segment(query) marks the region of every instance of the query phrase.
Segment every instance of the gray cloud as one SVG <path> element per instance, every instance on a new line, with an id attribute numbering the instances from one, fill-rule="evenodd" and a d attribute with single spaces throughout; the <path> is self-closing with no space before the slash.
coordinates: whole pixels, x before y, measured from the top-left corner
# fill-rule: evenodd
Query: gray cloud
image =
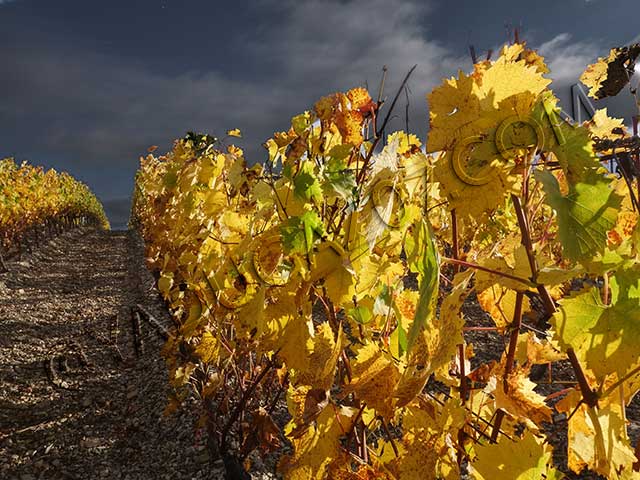
<path id="1" fill-rule="evenodd" d="M 539 53 L 544 56 L 551 71 L 550 75 L 554 82 L 554 86 L 565 86 L 576 83 L 579 77 L 589 63 L 593 62 L 602 49 L 594 44 L 589 42 L 573 41 L 572 36 L 568 33 L 564 32 L 557 35 L 553 38 L 541 44 L 538 48 Z"/>
<path id="2" fill-rule="evenodd" d="M 391 95 L 410 66 L 419 64 L 411 80 L 410 130 L 424 138 L 428 126 L 425 95 L 446 76 L 470 67 L 470 58 L 433 39 L 429 30 L 424 27 L 424 19 L 430 15 L 429 3 L 394 0 L 357 0 L 349 2 L 314 0 L 306 2 L 262 0 L 258 7 L 271 13 L 278 23 L 237 34 L 236 44 L 219 46 L 230 50 L 225 61 L 217 61 L 223 50 L 189 53 L 202 56 L 202 68 L 179 71 L 168 57 L 163 68 L 132 55 L 128 56 L 59 38 L 51 32 L 11 30 L 5 38 L 25 40 L 0 43 L 3 72 L 0 83 L 4 95 L 0 108 L 0 131 L 13 143 L 0 142 L 0 154 L 27 156 L 35 163 L 52 163 L 87 181 L 102 198 L 125 197 L 131 190 L 138 157 L 152 143 L 168 150 L 172 139 L 194 129 L 222 136 L 228 128 L 241 128 L 245 135 L 241 142 L 250 161 L 263 161 L 264 154 L 260 144 L 274 131 L 288 128 L 289 117 L 311 106 L 317 97 L 367 83 L 373 94 L 377 88 L 383 64 L 389 67 L 386 95 Z M 537 42 L 551 66 L 554 86 L 560 94 L 576 81 L 586 64 L 607 51 L 586 40 L 575 41 L 567 32 Z M 390 128 L 404 128 L 404 105 Z M 625 102 L 613 103 L 618 112 L 630 112 Z"/>
<path id="3" fill-rule="evenodd" d="M 611 48 L 618 45 L 604 45 L 591 41 L 574 41 L 571 35 L 565 32 L 557 35 L 551 39 L 539 45 L 538 50 L 546 59 L 551 72 L 549 76 L 553 79 L 552 87 L 567 111 L 571 111 L 571 98 L 570 87 L 579 81 L 580 76 L 588 64 L 595 62 L 598 57 L 606 56 Z M 595 108 L 607 108 L 609 115 L 625 118 L 629 123 L 632 115 L 638 114 L 633 98 L 630 94 L 628 89 L 624 89 L 619 95 L 613 98 L 598 101 L 592 100 Z"/>
<path id="4" fill-rule="evenodd" d="M 224 71 L 169 73 L 150 69 L 130 60 L 85 50 L 78 45 L 54 46 L 54 53 L 47 48 L 33 49 L 28 46 L 5 48 L 3 54 L 10 75 L 1 80 L 3 89 L 10 94 L 2 106 L 2 122 L 22 129 L 33 128 L 33 113 L 38 112 L 35 152 L 66 158 L 67 165 L 78 169 L 90 163 L 92 168 L 104 170 L 103 179 L 121 168 L 132 176 L 139 155 L 152 143 L 168 148 L 172 139 L 190 129 L 222 134 L 227 128 L 238 127 L 244 130 L 249 160 L 262 161 L 263 155 L 260 145 L 274 130 L 286 129 L 291 116 L 309 107 L 319 96 L 367 83 L 375 90 L 379 81 L 382 64 L 389 67 L 388 92 L 392 92 L 412 63 L 420 63 L 411 83 L 413 89 L 411 126 L 417 132 L 426 132 L 426 108 L 424 93 L 457 63 L 444 47 L 424 39 L 417 20 L 425 7 L 415 4 L 377 0 L 370 1 L 358 0 L 341 9 L 326 9 L 331 2 L 290 3 L 282 26 L 267 33 L 266 42 L 248 40 L 244 47 L 252 57 L 272 66 L 262 75 L 252 79 L 232 78 Z M 91 186 L 106 196 L 113 181 Z M 123 195 L 131 186 L 130 181 L 125 190 L 116 188 L 116 195 Z M 396 121 L 396 128 L 402 127 L 404 122 Z"/>
<path id="5" fill-rule="evenodd" d="M 376 93 L 383 65 L 388 66 L 389 72 L 386 94 L 392 96 L 405 73 L 414 64 L 419 64 L 409 84 L 414 93 L 411 97 L 411 123 L 416 132 L 425 132 L 427 111 L 424 94 L 441 80 L 443 76 L 454 72 L 461 62 L 448 48 L 429 38 L 429 33 L 422 30 L 421 20 L 428 11 L 428 4 L 381 0 L 359 0 L 342 4 L 340 8 L 327 8 L 331 2 L 317 0 L 308 2 L 292 2 L 284 27 L 274 30 L 266 42 L 252 45 L 256 55 L 269 59 L 278 66 L 278 75 L 286 97 L 292 92 L 300 99 L 290 104 L 297 110 L 289 110 L 287 114 L 292 114 L 319 96 L 330 92 L 367 84 L 372 94 Z M 396 121 L 395 128 L 401 128 L 404 123 Z"/>

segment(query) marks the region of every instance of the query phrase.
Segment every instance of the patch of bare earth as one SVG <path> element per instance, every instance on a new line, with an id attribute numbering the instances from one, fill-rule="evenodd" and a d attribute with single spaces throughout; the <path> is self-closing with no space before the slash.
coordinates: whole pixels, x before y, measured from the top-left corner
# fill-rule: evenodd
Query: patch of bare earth
<path id="1" fill-rule="evenodd" d="M 159 352 L 164 341 L 150 324 L 142 325 L 142 351 L 136 355 L 130 308 L 139 303 L 158 320 L 170 325 L 170 319 L 153 286 L 153 279 L 144 268 L 141 244 L 129 233 L 77 229 L 67 232 L 22 259 L 8 262 L 9 272 L 0 274 L 0 478 L 24 480 L 47 479 L 223 479 L 221 464 L 210 464 L 205 443 L 193 430 L 195 411 L 166 418 L 162 416 L 168 389 L 166 369 Z"/>

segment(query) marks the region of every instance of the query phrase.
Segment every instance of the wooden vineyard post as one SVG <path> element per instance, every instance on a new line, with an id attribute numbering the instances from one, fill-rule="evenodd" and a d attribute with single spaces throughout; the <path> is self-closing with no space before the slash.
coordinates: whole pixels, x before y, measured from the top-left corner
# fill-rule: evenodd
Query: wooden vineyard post
<path id="1" fill-rule="evenodd" d="M 134 348 L 136 356 L 140 356 L 144 350 L 141 327 L 141 320 L 139 311 L 133 307 L 131 309 L 132 331 L 133 334 Z"/>

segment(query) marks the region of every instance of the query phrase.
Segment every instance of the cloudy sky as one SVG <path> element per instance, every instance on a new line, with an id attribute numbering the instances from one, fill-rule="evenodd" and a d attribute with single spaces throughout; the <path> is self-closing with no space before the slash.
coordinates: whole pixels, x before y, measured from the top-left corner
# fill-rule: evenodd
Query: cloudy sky
<path id="1" fill-rule="evenodd" d="M 10 156 L 67 171 L 88 184 L 108 206 L 118 226 L 126 212 L 138 158 L 152 144 L 167 150 L 173 139 L 193 130 L 221 136 L 230 128 L 239 128 L 245 133 L 241 143 L 250 162 L 264 160 L 261 144 L 274 131 L 287 128 L 290 117 L 308 108 L 319 96 L 364 84 L 376 90 L 383 64 L 389 67 L 387 94 L 391 94 L 411 65 L 419 64 L 410 82 L 410 130 L 425 137 L 428 111 L 424 95 L 444 77 L 471 66 L 467 45 L 473 44 L 479 55 L 504 43 L 513 27 L 518 27 L 529 44 L 539 48 L 549 61 L 556 93 L 564 99 L 586 65 L 616 46 L 640 40 L 638 0 L 491 1 L 395 0 L 264 0 L 227 2 L 208 0 L 93 0 L 0 0 L 0 157 Z M 610 113 L 629 118 L 634 111 L 627 97 L 609 103 Z M 404 120 L 396 119 L 393 127 L 402 128 Z"/>

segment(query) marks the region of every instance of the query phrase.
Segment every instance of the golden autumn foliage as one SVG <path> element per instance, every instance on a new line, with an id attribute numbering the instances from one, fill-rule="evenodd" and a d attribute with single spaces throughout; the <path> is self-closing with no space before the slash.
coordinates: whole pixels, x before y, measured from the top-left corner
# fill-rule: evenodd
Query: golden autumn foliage
<path id="1" fill-rule="evenodd" d="M 42 168 L 30 165 L 25 162 L 18 166 L 12 158 L 0 159 L 0 243 L 10 243 L 18 240 L 28 229 L 56 219 L 85 217 L 92 219 L 103 228 L 110 228 L 101 204 L 86 185 L 78 181 L 65 172 L 59 173 L 52 169 L 47 171 Z"/>
<path id="2" fill-rule="evenodd" d="M 626 434 L 624 406 L 640 388 L 640 330 L 636 325 L 640 302 L 637 219 L 623 182 L 602 168 L 593 140 L 624 134 L 622 124 L 601 112 L 582 126 L 562 120 L 544 59 L 521 43 L 505 47 L 495 61 L 478 62 L 471 73 L 445 80 L 428 95 L 431 127 L 424 152 L 422 139 L 404 131 L 385 136 L 375 130 L 380 106 L 363 87 L 328 95 L 291 120 L 291 127 L 265 141 L 266 161 L 249 166 L 240 147 L 226 146 L 211 136 L 191 134 L 177 141 L 167 155 L 141 158 L 131 219 L 146 240 L 149 265 L 159 273 L 158 285 L 177 324 L 164 352 L 176 392 L 174 404 L 192 393 L 201 399 L 214 435 L 224 448 L 246 451 L 286 442 L 291 450 L 279 461 L 279 471 L 289 479 L 400 479 L 458 478 L 466 468 L 476 478 L 550 479 L 563 477 L 553 466 L 544 427 L 559 412 L 576 412 L 569 422 L 568 467 L 577 473 L 586 467 L 610 478 L 635 478 L 633 452 Z M 531 374 L 532 366 L 567 360 L 582 383 L 556 406 L 539 389 Z M 286 398 L 289 422 L 280 425 L 270 416 L 281 392 Z M 471 335 L 470 304 L 493 325 Z M 500 341 L 470 342 L 489 329 Z M 234 433 L 239 439 L 232 448 L 228 437 Z"/>

